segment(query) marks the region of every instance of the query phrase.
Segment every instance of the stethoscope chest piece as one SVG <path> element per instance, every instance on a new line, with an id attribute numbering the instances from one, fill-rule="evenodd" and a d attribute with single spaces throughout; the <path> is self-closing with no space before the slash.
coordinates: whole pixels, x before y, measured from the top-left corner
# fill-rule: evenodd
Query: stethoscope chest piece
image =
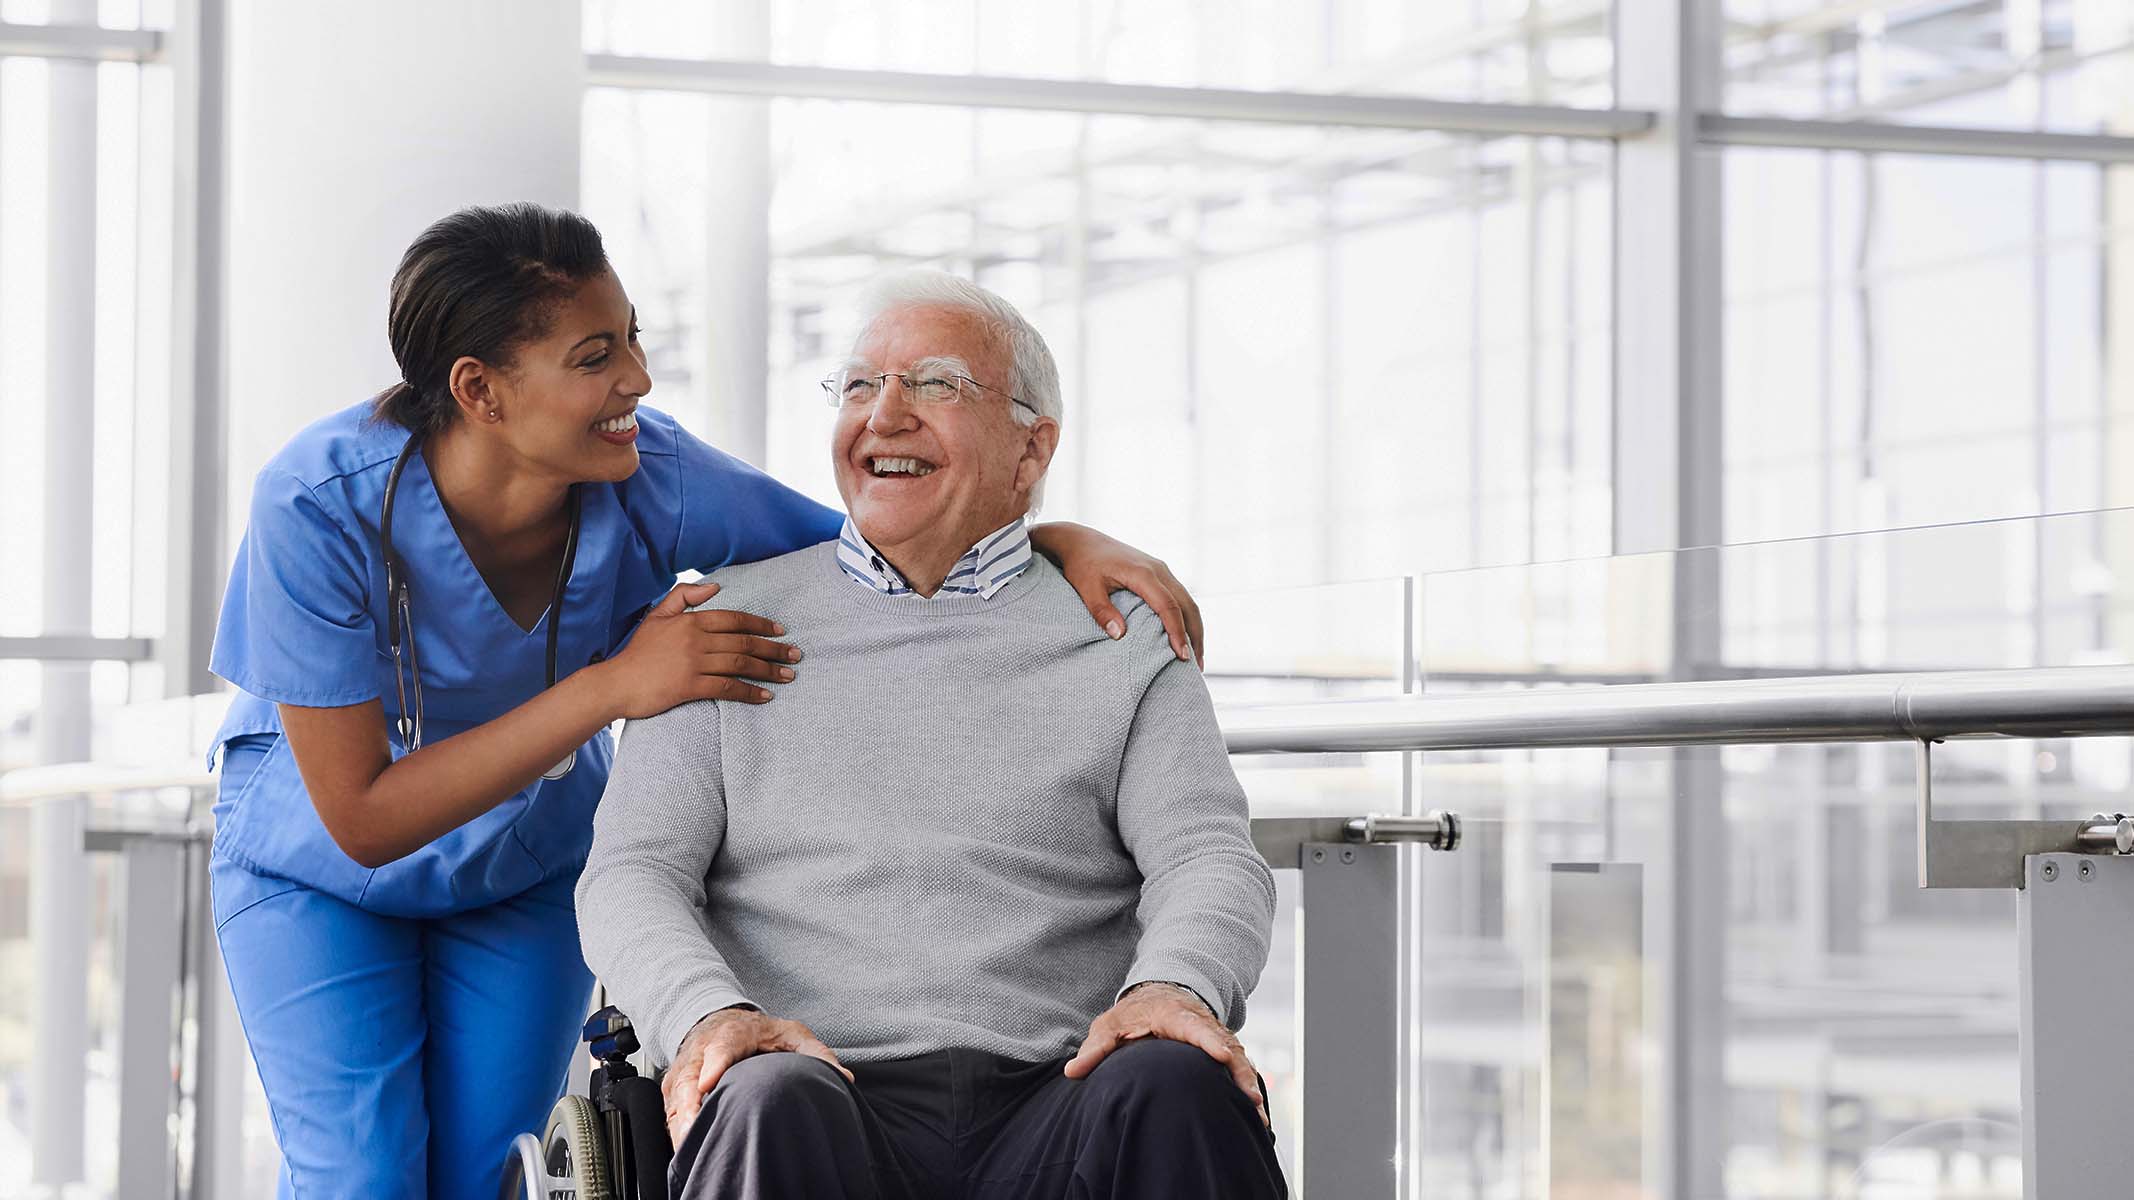
<path id="1" fill-rule="evenodd" d="M 574 748 L 565 758 L 542 774 L 541 779 L 552 781 L 558 780 L 568 775 L 575 766 L 576 751 Z"/>

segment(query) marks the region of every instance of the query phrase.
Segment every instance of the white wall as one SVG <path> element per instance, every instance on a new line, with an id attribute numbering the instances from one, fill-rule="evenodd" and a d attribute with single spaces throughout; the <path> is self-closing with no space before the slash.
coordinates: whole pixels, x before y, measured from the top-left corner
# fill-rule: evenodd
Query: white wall
<path id="1" fill-rule="evenodd" d="M 385 332 L 388 281 L 405 247 L 428 223 L 463 205 L 523 200 L 564 207 L 577 204 L 584 61 L 578 0 L 367 0 L 362 5 L 235 0 L 231 17 L 229 363 L 231 546 L 244 523 L 253 475 L 264 461 L 305 423 L 375 393 L 397 377 Z"/>

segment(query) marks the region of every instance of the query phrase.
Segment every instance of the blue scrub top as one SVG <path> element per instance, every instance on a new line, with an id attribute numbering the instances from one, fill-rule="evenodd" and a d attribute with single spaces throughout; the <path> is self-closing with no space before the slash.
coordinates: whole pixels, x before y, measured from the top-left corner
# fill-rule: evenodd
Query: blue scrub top
<path id="1" fill-rule="evenodd" d="M 396 425 L 373 421 L 368 402 L 331 415 L 299 433 L 257 475 L 249 520 L 221 610 L 210 669 L 239 689 L 209 755 L 239 735 L 282 733 L 276 703 L 329 708 L 382 699 L 389 724 L 399 715 L 387 626 L 385 570 L 378 525 L 388 473 L 410 434 Z M 678 572 L 766 558 L 837 537 L 843 517 L 690 435 L 665 413 L 639 407 L 639 470 L 620 484 L 580 484 L 580 542 L 561 608 L 557 677 L 616 653 L 643 611 L 672 587 Z M 474 820 L 386 867 L 366 869 L 347 856 L 325 831 L 282 737 L 243 786 L 218 805 L 216 852 L 260 874 L 287 878 L 388 916 L 435 916 L 481 907 L 582 867 L 592 838 L 592 814 L 608 776 L 613 746 L 605 730 L 579 750 L 574 770 L 558 781 L 539 780 Z M 419 452 L 410 459 L 399 485 L 393 537 L 408 576 L 423 688 L 426 745 L 494 719 L 543 690 L 548 614 L 529 632 L 512 622 L 467 557 Z"/>

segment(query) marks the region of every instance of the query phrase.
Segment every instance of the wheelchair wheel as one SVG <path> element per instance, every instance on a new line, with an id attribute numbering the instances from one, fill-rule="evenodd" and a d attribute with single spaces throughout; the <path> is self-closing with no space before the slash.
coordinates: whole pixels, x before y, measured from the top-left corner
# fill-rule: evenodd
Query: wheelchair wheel
<path id="1" fill-rule="evenodd" d="M 576 1184 L 575 1200 L 618 1200 L 604 1147 L 601 1118 L 592 1102 L 584 1096 L 566 1095 L 552 1109 L 542 1141 L 544 1172 L 552 1179 L 574 1180 Z"/>

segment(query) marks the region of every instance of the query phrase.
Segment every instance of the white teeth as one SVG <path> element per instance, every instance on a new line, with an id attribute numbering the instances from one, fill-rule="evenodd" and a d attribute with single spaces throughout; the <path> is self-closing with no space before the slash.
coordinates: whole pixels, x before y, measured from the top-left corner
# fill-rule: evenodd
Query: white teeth
<path id="1" fill-rule="evenodd" d="M 914 458 L 902 457 L 877 457 L 872 460 L 873 471 L 878 476 L 894 474 L 906 474 L 914 476 L 924 476 L 933 473 L 937 468 Z"/>
<path id="2" fill-rule="evenodd" d="M 594 430 L 610 433 L 620 433 L 635 429 L 637 421 L 634 411 L 610 420 L 595 423 Z"/>

